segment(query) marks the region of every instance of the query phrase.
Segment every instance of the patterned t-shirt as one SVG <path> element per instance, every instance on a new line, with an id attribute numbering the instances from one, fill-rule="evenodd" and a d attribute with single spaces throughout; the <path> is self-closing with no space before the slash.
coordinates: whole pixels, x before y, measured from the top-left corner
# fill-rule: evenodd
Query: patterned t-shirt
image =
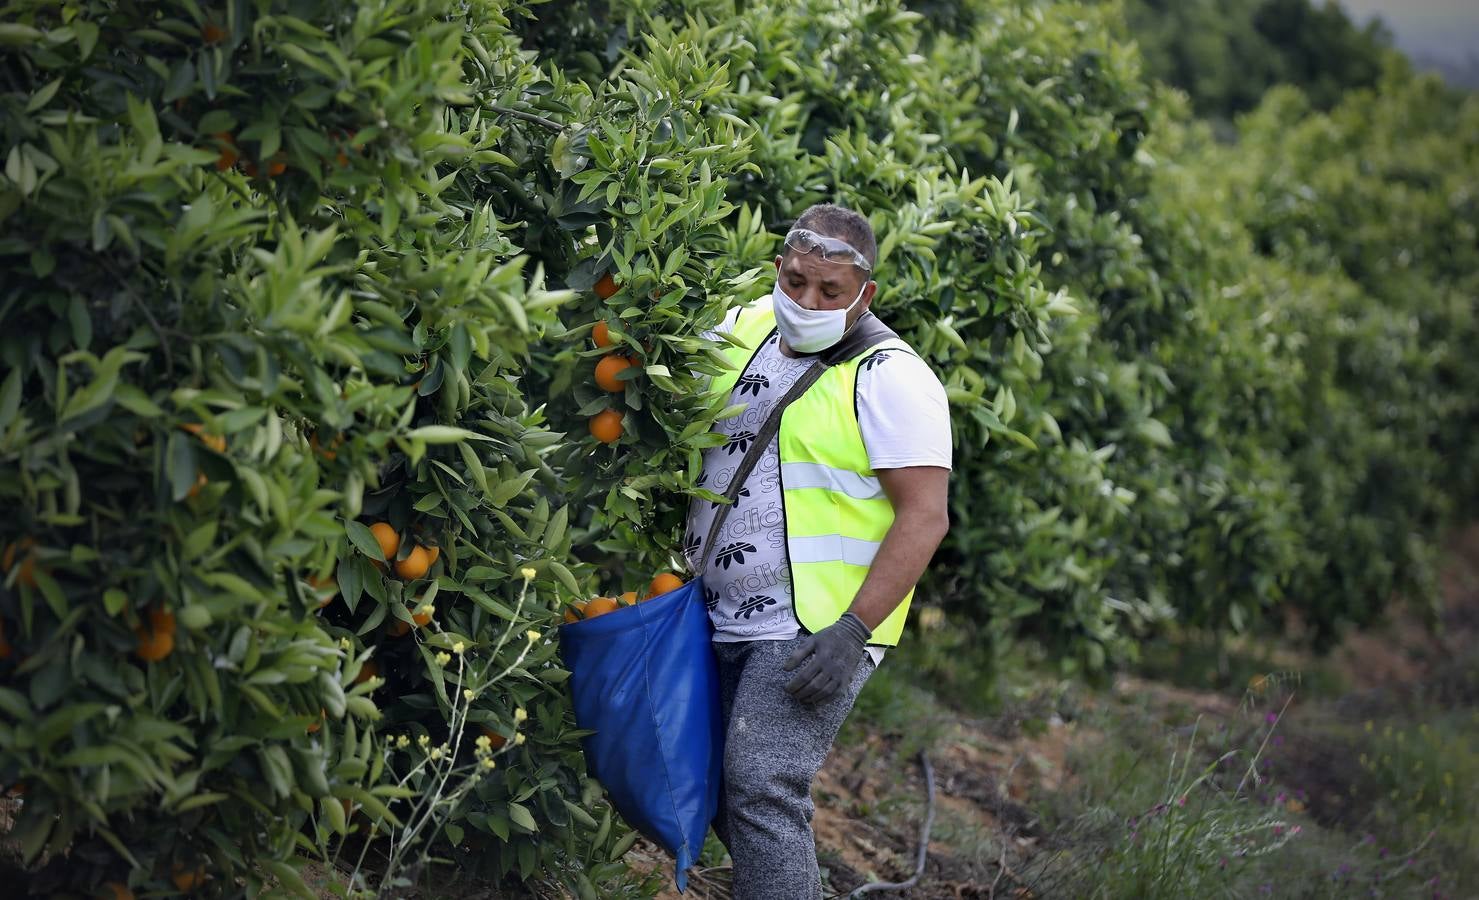
<path id="1" fill-rule="evenodd" d="M 724 522 L 710 571 L 705 576 L 706 599 L 718 642 L 794 638 L 801 630 L 793 608 L 780 480 L 779 440 L 775 437 L 765 449 Z M 874 469 L 922 465 L 951 466 L 951 451 L 948 407 L 942 384 L 924 362 L 911 353 L 883 349 L 859 366 L 858 405 L 860 428 Z M 748 403 L 742 414 L 715 424 L 730 440 L 705 451 L 699 485 L 716 493 L 725 494 L 742 459 L 777 402 L 813 362 L 787 357 L 780 351 L 778 337 L 772 332 L 735 384 L 730 403 Z M 690 506 L 683 549 L 696 571 L 719 503 L 696 498 Z M 875 665 L 883 659 L 884 647 L 868 647 Z"/>

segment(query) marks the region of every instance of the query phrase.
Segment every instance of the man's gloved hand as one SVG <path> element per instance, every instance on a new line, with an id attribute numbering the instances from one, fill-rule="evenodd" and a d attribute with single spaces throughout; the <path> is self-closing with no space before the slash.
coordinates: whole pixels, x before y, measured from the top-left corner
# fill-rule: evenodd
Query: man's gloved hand
<path id="1" fill-rule="evenodd" d="M 872 633 L 854 613 L 846 611 L 837 622 L 809 636 L 783 665 L 783 671 L 791 671 L 799 665 L 801 669 L 785 686 L 788 693 L 802 703 L 817 704 L 828 700 L 849 683 L 865 648 L 865 643 Z"/>

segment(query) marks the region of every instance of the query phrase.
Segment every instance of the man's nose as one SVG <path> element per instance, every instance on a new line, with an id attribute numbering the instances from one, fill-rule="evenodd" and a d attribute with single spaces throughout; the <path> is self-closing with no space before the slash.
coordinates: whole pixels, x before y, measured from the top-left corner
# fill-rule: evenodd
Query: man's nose
<path id="1" fill-rule="evenodd" d="M 802 291 L 800 295 L 794 298 L 799 305 L 806 309 L 814 311 L 824 308 L 822 301 L 822 297 L 819 289 L 813 287 L 809 287 Z"/>

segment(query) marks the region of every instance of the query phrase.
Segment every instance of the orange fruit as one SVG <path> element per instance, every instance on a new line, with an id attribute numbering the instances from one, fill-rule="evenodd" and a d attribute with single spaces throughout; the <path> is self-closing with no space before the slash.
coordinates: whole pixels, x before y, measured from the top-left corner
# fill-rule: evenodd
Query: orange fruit
<path id="1" fill-rule="evenodd" d="M 628 606 L 635 605 L 637 601 L 636 591 L 628 591 L 623 593 L 620 599 L 622 605 Z"/>
<path id="2" fill-rule="evenodd" d="M 141 659 L 147 662 L 159 661 L 167 657 L 173 652 L 174 647 L 175 617 L 171 611 L 155 608 L 148 613 L 148 624 L 140 626 L 136 631 L 139 640 L 136 653 Z"/>
<path id="3" fill-rule="evenodd" d="M 212 135 L 220 145 L 220 154 L 215 164 L 218 171 L 224 171 L 236 165 L 239 159 L 239 153 L 236 147 L 233 136 L 228 132 L 219 132 Z"/>
<path id="4" fill-rule="evenodd" d="M 656 575 L 651 582 L 645 599 L 667 593 L 682 587 L 684 583 L 682 579 L 672 573 L 662 572 Z"/>
<path id="5" fill-rule="evenodd" d="M 412 618 L 415 624 L 419 627 L 424 627 L 430 623 L 433 614 L 417 611 L 412 614 Z"/>
<path id="6" fill-rule="evenodd" d="M 600 320 L 593 328 L 592 335 L 595 345 L 599 348 L 603 348 L 611 346 L 613 342 L 609 334 L 609 328 L 606 322 Z"/>
<path id="7" fill-rule="evenodd" d="M 411 623 L 401 619 L 393 617 L 390 623 L 387 627 L 387 633 L 392 637 L 401 637 L 409 633 L 412 627 Z"/>
<path id="8" fill-rule="evenodd" d="M 194 499 L 198 496 L 205 485 L 208 484 L 208 479 L 203 472 L 197 472 L 197 477 L 195 482 L 187 492 L 187 498 Z"/>
<path id="9" fill-rule="evenodd" d="M 622 414 L 615 409 L 607 409 L 589 418 L 589 431 L 598 441 L 608 444 L 613 443 L 619 439 L 623 433 Z"/>
<path id="10" fill-rule="evenodd" d="M 372 659 L 366 660 L 355 677 L 353 683 L 358 684 L 363 683 L 372 678 L 378 677 L 380 673 L 378 663 Z"/>
<path id="11" fill-rule="evenodd" d="M 171 879 L 177 889 L 183 893 L 191 893 L 205 881 L 205 872 L 203 867 L 191 870 L 176 862 L 173 867 Z"/>
<path id="12" fill-rule="evenodd" d="M 284 173 L 286 169 L 286 158 L 284 154 L 280 152 L 271 158 L 267 164 L 267 173 L 269 177 L 276 177 Z"/>
<path id="13" fill-rule="evenodd" d="M 400 536 L 393 526 L 386 522 L 378 522 L 370 526 L 370 531 L 377 541 L 386 560 L 393 560 L 400 546 Z"/>
<path id="14" fill-rule="evenodd" d="M 325 710 L 321 708 L 319 720 L 311 723 L 306 727 L 306 733 L 311 734 L 318 732 L 321 727 L 321 721 L 326 715 Z"/>
<path id="15" fill-rule="evenodd" d="M 202 28 L 201 35 L 204 43 L 208 45 L 213 45 L 221 43 L 228 35 L 228 31 L 213 23 L 208 23 Z"/>
<path id="16" fill-rule="evenodd" d="M 19 563 L 20 568 L 16 582 L 34 588 L 38 585 L 35 579 L 35 556 L 34 552 L 35 540 L 29 536 L 22 538 L 18 541 L 6 545 L 3 554 L 0 558 L 0 566 L 3 566 L 5 574 L 9 575 L 17 560 L 17 556 L 21 556 Z"/>
<path id="17" fill-rule="evenodd" d="M 430 564 L 434 565 L 440 556 L 440 550 L 439 546 L 433 545 L 431 546 L 426 546 L 425 548 L 429 556 Z"/>
<path id="18" fill-rule="evenodd" d="M 564 611 L 563 618 L 566 623 L 572 623 L 580 620 L 585 617 L 586 610 L 589 604 L 585 601 L 575 601 Z"/>
<path id="19" fill-rule="evenodd" d="M 609 597 L 598 597 L 588 602 L 584 610 L 584 618 L 592 619 L 618 609 L 620 605 L 617 600 Z"/>
<path id="20" fill-rule="evenodd" d="M 226 449 L 226 439 L 222 436 L 213 434 L 204 430 L 204 425 L 200 423 L 188 423 L 180 426 L 184 430 L 196 436 L 208 447 L 218 453 L 224 453 Z"/>
<path id="21" fill-rule="evenodd" d="M 310 435 L 309 442 L 312 450 L 326 460 L 333 461 L 337 456 L 337 448 L 341 446 L 344 442 L 344 437 L 341 435 L 336 436 L 328 447 L 321 447 L 316 431 Z"/>
<path id="22" fill-rule="evenodd" d="M 319 598 L 319 608 L 323 608 L 330 604 L 337 596 L 337 581 L 333 575 L 321 578 L 315 575 L 307 577 L 306 582 L 312 587 Z M 333 588 L 333 590 L 325 593 L 328 588 Z"/>
<path id="23" fill-rule="evenodd" d="M 134 900 L 134 893 L 125 885 L 116 881 L 111 881 L 103 884 L 99 896 L 104 900 Z"/>
<path id="24" fill-rule="evenodd" d="M 595 293 L 603 300 L 608 299 L 616 293 L 620 289 L 620 285 L 616 281 L 610 272 L 607 272 L 595 283 L 594 288 Z"/>
<path id="25" fill-rule="evenodd" d="M 496 750 L 501 748 L 507 743 L 507 739 L 503 736 L 489 727 L 483 726 L 481 730 L 483 734 L 489 738 L 492 749 Z"/>
<path id="26" fill-rule="evenodd" d="M 595 369 L 595 379 L 598 386 L 602 389 L 609 392 L 619 392 L 625 389 L 626 382 L 617 378 L 617 374 L 633 366 L 632 360 L 617 354 L 608 354 L 599 361 Z"/>
<path id="27" fill-rule="evenodd" d="M 425 577 L 431 566 L 431 554 L 423 547 L 418 545 L 403 559 L 396 562 L 395 567 L 397 575 L 406 580 L 413 580 Z"/>

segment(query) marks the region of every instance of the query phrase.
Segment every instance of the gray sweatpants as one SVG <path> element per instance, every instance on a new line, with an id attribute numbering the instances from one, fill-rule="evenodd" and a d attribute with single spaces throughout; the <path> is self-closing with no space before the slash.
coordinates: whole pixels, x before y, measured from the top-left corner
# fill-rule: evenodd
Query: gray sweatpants
<path id="1" fill-rule="evenodd" d="M 811 784 L 864 683 L 875 669 L 871 657 L 864 653 L 849 685 L 828 701 L 812 707 L 794 700 L 783 687 L 795 675 L 781 667 L 806 637 L 716 644 L 725 735 L 724 778 L 715 830 L 732 857 L 734 900 L 820 900 L 821 888 L 812 821 Z"/>

